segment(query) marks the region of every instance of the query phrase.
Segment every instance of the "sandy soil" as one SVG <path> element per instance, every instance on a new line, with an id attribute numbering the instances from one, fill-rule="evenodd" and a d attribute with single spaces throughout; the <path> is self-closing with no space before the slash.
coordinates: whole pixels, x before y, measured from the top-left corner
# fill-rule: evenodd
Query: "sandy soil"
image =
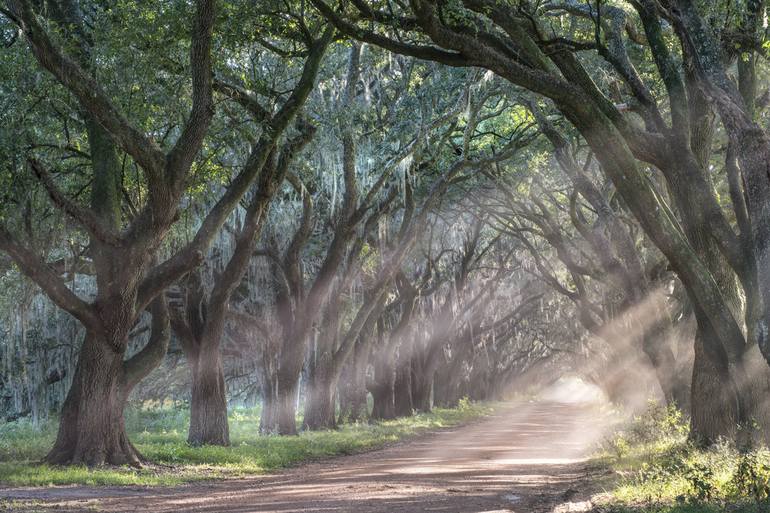
<path id="1" fill-rule="evenodd" d="M 468 513 L 538 513 L 588 511 L 590 505 L 586 501 L 593 492 L 593 478 L 583 459 L 602 434 L 603 419 L 598 418 L 595 408 L 585 405 L 549 402 L 510 405 L 491 417 L 468 425 L 434 433 L 382 450 L 305 465 L 272 475 L 170 488 L 68 487 L 29 489 L 0 489 L 0 497 L 24 501 L 34 500 L 63 511 L 248 513 L 255 512 L 339 512 L 372 513 L 429 512 Z"/>

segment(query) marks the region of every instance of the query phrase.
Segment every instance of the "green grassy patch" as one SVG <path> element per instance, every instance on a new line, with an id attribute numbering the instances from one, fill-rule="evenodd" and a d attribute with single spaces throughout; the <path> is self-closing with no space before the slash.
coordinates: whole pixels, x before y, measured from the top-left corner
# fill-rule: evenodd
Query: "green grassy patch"
<path id="1" fill-rule="evenodd" d="M 436 409 L 431 413 L 386 422 L 350 424 L 335 430 L 302 433 L 298 436 L 259 436 L 258 429 L 260 412 L 258 408 L 236 408 L 230 414 L 231 447 L 208 446 L 192 447 L 185 442 L 189 412 L 182 409 L 129 410 L 126 416 L 127 428 L 133 441 L 142 454 L 158 465 L 136 470 L 126 467 L 91 469 L 84 467 L 60 467 L 38 464 L 52 444 L 57 429 L 54 420 L 37 430 L 24 420 L 0 425 L 0 484 L 16 486 L 39 486 L 73 484 L 100 485 L 173 485 L 198 480 L 252 475 L 326 457 L 368 451 L 434 429 L 452 426 L 491 413 L 492 406 L 464 402 L 457 409 Z"/>
<path id="2" fill-rule="evenodd" d="M 611 486 L 610 492 L 599 501 L 602 505 L 599 511 L 611 513 L 699 513 L 723 512 L 750 513 L 770 512 L 770 451 L 763 447 L 740 453 L 731 443 L 720 443 L 706 449 L 700 448 L 689 441 L 688 422 L 677 409 L 651 405 L 649 409 L 606 442 L 598 458 L 599 462 L 610 467 L 618 477 Z"/>

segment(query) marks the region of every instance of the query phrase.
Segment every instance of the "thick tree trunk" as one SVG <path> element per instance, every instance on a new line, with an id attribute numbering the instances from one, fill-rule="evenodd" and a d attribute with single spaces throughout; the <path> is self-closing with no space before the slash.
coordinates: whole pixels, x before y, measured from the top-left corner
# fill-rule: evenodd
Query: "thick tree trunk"
<path id="1" fill-rule="evenodd" d="M 715 362 L 705 350 L 703 337 L 708 336 L 699 326 L 696 333 L 694 361 L 691 394 L 691 437 L 699 443 L 705 445 L 711 444 L 722 438 L 733 440 L 737 433 L 737 426 L 739 422 L 739 415 L 736 391 L 731 381 L 727 367 L 722 362 Z"/>
<path id="2" fill-rule="evenodd" d="M 492 388 L 490 385 L 491 372 L 490 363 L 490 358 L 489 354 L 482 354 L 475 357 L 472 363 L 472 370 L 469 381 L 468 397 L 473 401 L 483 401 L 491 399 Z"/>
<path id="3" fill-rule="evenodd" d="M 413 408 L 417 411 L 423 413 L 427 413 L 431 411 L 431 396 L 433 381 L 433 376 L 426 373 L 419 361 L 416 358 L 412 363 L 412 385 L 411 389 L 412 393 Z"/>
<path id="4" fill-rule="evenodd" d="M 394 412 L 397 417 L 407 417 L 413 415 L 412 385 L 411 381 L 412 375 L 410 360 L 407 353 L 408 352 L 400 347 L 396 367 L 395 380 L 393 389 L 394 391 Z"/>
<path id="5" fill-rule="evenodd" d="M 227 411 L 226 388 L 221 358 L 217 344 L 201 344 L 201 352 L 195 360 L 190 362 L 192 382 L 191 411 L 188 441 L 191 445 L 215 445 L 226 446 L 230 445 Z"/>
<path id="6" fill-rule="evenodd" d="M 326 357 L 317 361 L 307 385 L 307 390 L 303 422 L 303 428 L 309 430 L 315 430 L 332 429 L 336 427 L 335 418 L 335 403 L 334 399 L 335 383 L 332 374 L 331 364 Z"/>
<path id="7" fill-rule="evenodd" d="M 123 412 L 129 390 L 124 384 L 123 354 L 115 352 L 105 341 L 97 339 L 93 334 L 87 334 L 80 353 L 73 381 L 62 410 L 57 438 L 52 449 L 45 458 L 46 463 L 61 465 L 76 464 L 95 466 L 108 464 L 140 466 L 144 459 L 130 442 L 126 433 Z"/>
<path id="8" fill-rule="evenodd" d="M 445 382 L 445 389 L 442 403 L 437 405 L 447 408 L 455 408 L 459 405 L 460 400 L 463 396 L 463 383 L 458 372 L 457 375 L 451 373 L 447 376 L 444 376 Z M 435 379 L 434 381 L 434 388 L 435 386 Z"/>
<path id="9" fill-rule="evenodd" d="M 348 382 L 343 389 L 339 390 L 340 406 L 339 423 L 349 422 L 354 423 L 360 422 L 366 419 L 368 413 L 367 396 L 367 392 L 365 386 L 361 383 L 356 383 L 352 385 Z"/>
<path id="10" fill-rule="evenodd" d="M 260 423 L 259 430 L 260 434 L 272 434 L 277 432 L 277 401 L 278 379 L 276 370 L 278 366 L 277 358 L 277 350 L 275 340 L 267 340 L 261 351 L 259 359 L 259 376 L 260 382 L 261 408 Z"/>
<path id="11" fill-rule="evenodd" d="M 748 382 L 745 387 L 745 400 L 751 411 L 750 420 L 758 429 L 752 433 L 753 443 L 759 445 L 767 445 L 770 440 L 770 370 L 758 347 L 754 345 L 744 357 L 744 365 Z"/>
<path id="12" fill-rule="evenodd" d="M 276 393 L 275 412 L 278 434 L 283 435 L 297 435 L 296 415 L 297 409 L 297 398 L 299 387 L 299 372 L 290 376 L 286 373 L 279 375 L 278 386 Z"/>
<path id="13" fill-rule="evenodd" d="M 374 364 L 374 378 L 370 388 L 373 400 L 373 406 L 371 418 L 375 420 L 387 420 L 396 418 L 395 406 L 394 387 L 395 378 L 394 357 L 390 352 L 388 348 L 383 348 L 379 353 Z"/>
<path id="14" fill-rule="evenodd" d="M 266 378 L 262 388 L 262 407 L 261 411 L 259 432 L 264 435 L 269 434 L 274 434 L 277 430 L 277 401 L 275 381 L 270 378 Z"/>
<path id="15" fill-rule="evenodd" d="M 451 407 L 453 393 L 452 392 L 452 381 L 450 376 L 451 370 L 451 365 L 447 362 L 443 362 L 439 369 L 435 372 L 433 383 L 433 401 L 435 406 L 440 407 Z"/>
<path id="16" fill-rule="evenodd" d="M 315 389 L 308 394 L 303 422 L 304 429 L 313 431 L 336 428 L 334 392 L 328 384 L 324 384 L 320 389 Z"/>
<path id="17" fill-rule="evenodd" d="M 345 367 L 341 383 L 338 388 L 340 404 L 339 422 L 358 422 L 364 420 L 367 416 L 368 408 L 367 404 L 366 371 L 368 356 L 370 352 L 369 345 L 359 340 L 356 345 L 354 357 Z"/>
<path id="18" fill-rule="evenodd" d="M 394 401 L 393 388 L 387 384 L 377 383 L 370 389 L 372 394 L 373 402 L 371 417 L 372 420 L 390 420 L 396 418 Z"/>
<path id="19" fill-rule="evenodd" d="M 648 358 L 655 372 L 662 393 L 667 404 L 682 404 L 677 388 L 678 382 L 676 374 L 676 361 L 668 339 L 671 330 L 661 329 L 659 325 L 654 328 L 642 334 L 642 350 Z"/>

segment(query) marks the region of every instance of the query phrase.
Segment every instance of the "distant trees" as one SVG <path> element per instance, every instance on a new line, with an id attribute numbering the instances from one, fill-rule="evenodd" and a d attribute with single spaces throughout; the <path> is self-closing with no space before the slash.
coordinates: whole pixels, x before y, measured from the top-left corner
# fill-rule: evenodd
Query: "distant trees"
<path id="1" fill-rule="evenodd" d="M 229 445 L 225 384 L 220 355 L 220 347 L 224 334 L 230 298 L 246 272 L 261 232 L 271 200 L 286 177 L 293 160 L 314 135 L 315 127 L 305 120 L 298 119 L 295 135 L 281 145 L 277 144 L 282 132 L 282 119 L 295 113 L 303 104 L 312 89 L 322 57 L 331 39 L 332 31 L 328 30 L 311 43 L 301 76 L 281 108 L 272 114 L 247 92 L 238 87 L 220 81 L 216 88 L 244 107 L 258 122 L 266 125 L 261 138 L 252 148 L 242 171 L 258 177 L 251 193 L 240 226 L 233 235 L 235 241 L 232 253 L 215 275 L 210 291 L 205 295 L 199 279 L 192 281 L 185 292 L 182 311 L 174 310 L 172 325 L 184 349 L 192 374 L 191 420 L 188 442 L 195 445 L 206 444 Z"/>
<path id="2" fill-rule="evenodd" d="M 758 22 L 765 10 L 764 2 L 701 4 L 684 0 L 664 4 L 643 0 L 630 2 L 632 11 L 604 2 L 585 4 L 570 1 L 549 3 L 523 2 L 513 9 L 495 2 L 464 1 L 450 5 L 421 1 L 389 11 L 365 2 L 351 2 L 335 10 L 321 0 L 312 2 L 340 30 L 355 38 L 401 53 L 452 65 L 483 67 L 527 90 L 548 97 L 584 139 L 631 212 L 677 274 L 686 289 L 698 322 L 696 379 L 693 391 L 693 427 L 705 441 L 721 435 L 732 435 L 735 421 L 744 425 L 757 414 L 746 366 L 755 346 L 766 354 L 765 329 L 770 293 L 766 278 L 767 200 L 768 175 L 766 171 L 768 140 L 765 128 L 756 121 L 757 79 L 762 34 Z M 718 164 L 730 191 L 730 204 L 718 201 L 710 169 Z M 648 177 L 659 171 L 666 189 Z M 730 68 L 737 65 L 737 80 L 732 80 Z M 607 78 L 598 78 L 593 72 L 600 69 Z M 707 413 L 696 413 L 708 404 Z"/>

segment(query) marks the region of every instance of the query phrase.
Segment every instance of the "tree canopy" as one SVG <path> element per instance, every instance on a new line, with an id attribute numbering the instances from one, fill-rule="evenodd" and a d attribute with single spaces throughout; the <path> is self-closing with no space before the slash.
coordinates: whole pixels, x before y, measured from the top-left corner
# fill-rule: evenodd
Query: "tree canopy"
<path id="1" fill-rule="evenodd" d="M 527 381 L 544 382 L 570 372 L 593 381 L 619 402 L 638 403 L 651 395 L 690 410 L 694 436 L 705 442 L 765 435 L 770 417 L 765 398 L 770 387 L 770 141 L 767 123 L 767 13 L 764 1 L 620 0 L 576 1 L 419 0 L 273 1 L 119 2 L 9 0 L 0 6 L 0 281 L 0 415 L 40 417 L 60 413 L 59 437 L 47 458 L 50 463 L 141 464 L 145 461 L 125 434 L 123 410 L 128 401 L 183 399 L 191 408 L 189 443 L 228 445 L 227 401 L 262 401 L 262 433 L 296 434 L 298 408 L 304 429 L 330 428 L 342 421 L 401 416 L 470 398 L 495 398 Z"/>

